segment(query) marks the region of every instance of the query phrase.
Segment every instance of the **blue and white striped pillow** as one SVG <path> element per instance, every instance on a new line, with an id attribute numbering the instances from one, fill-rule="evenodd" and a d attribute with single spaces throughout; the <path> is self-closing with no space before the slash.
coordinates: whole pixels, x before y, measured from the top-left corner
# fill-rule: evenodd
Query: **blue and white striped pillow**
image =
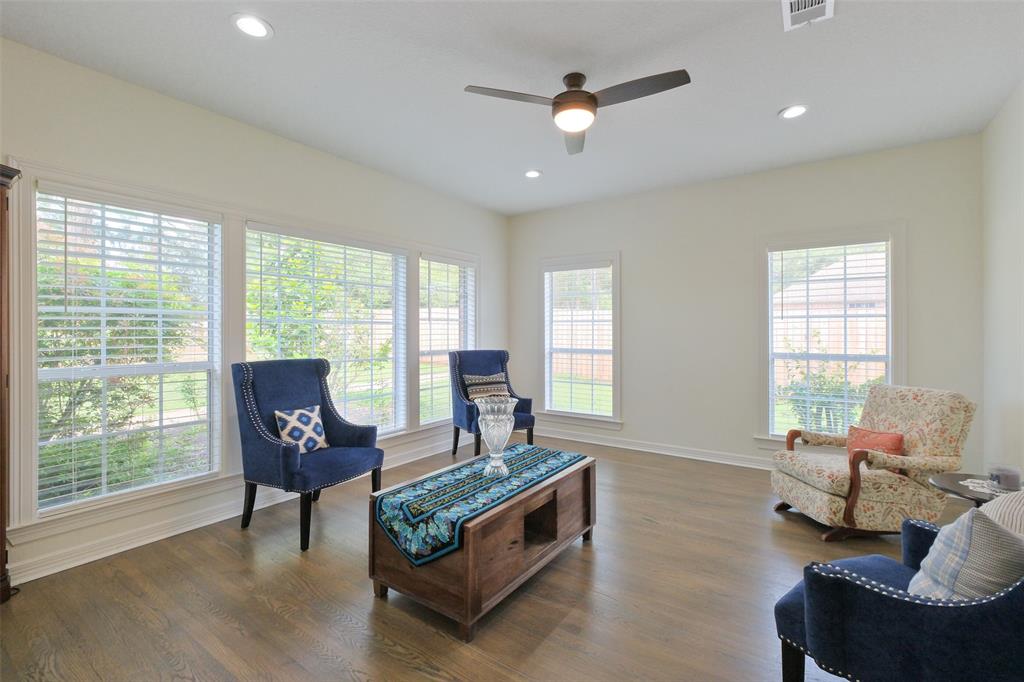
<path id="1" fill-rule="evenodd" d="M 969 599 L 991 595 L 1014 584 L 1024 576 L 1024 536 L 1007 529 L 988 516 L 983 508 L 970 510 L 955 521 L 940 530 L 919 571 L 911 580 L 908 589 L 910 593 L 938 599 Z"/>
<path id="2" fill-rule="evenodd" d="M 506 376 L 504 372 L 499 372 L 492 375 L 463 375 L 463 380 L 465 384 L 468 396 L 471 401 L 484 397 L 495 396 L 507 397 L 510 395 Z"/>

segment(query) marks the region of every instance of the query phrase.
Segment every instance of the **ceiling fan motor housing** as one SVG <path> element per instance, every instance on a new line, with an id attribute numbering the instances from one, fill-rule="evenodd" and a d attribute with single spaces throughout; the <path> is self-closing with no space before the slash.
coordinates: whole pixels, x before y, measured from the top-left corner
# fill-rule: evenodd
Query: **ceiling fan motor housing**
<path id="1" fill-rule="evenodd" d="M 553 98 L 552 109 L 552 117 L 557 116 L 561 111 L 569 109 L 583 109 L 588 110 L 596 116 L 597 104 L 597 99 L 592 93 L 582 90 L 568 90 L 557 95 Z"/>

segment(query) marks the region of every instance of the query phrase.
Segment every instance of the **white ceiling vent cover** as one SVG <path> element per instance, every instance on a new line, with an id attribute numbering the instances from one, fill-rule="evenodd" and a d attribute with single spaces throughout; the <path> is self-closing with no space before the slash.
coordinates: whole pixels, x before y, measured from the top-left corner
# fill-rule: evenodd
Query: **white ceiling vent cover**
<path id="1" fill-rule="evenodd" d="M 832 18 L 834 13 L 834 0 L 781 0 L 784 30 L 789 31 L 809 24 L 809 23 Z"/>

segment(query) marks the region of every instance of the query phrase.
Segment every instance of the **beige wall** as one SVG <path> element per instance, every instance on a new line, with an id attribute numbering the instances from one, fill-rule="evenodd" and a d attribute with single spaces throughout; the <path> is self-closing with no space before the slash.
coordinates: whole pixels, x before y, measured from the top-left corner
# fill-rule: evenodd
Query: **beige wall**
<path id="1" fill-rule="evenodd" d="M 759 296 L 763 290 L 756 259 L 760 246 L 774 235 L 804 233 L 812 238 L 822 232 L 905 224 L 907 381 L 912 384 L 959 390 L 980 404 L 982 396 L 981 231 L 981 143 L 977 135 L 793 167 L 729 179 L 639 194 L 520 216 L 511 219 L 510 286 L 509 324 L 513 371 L 517 373 L 517 390 L 542 402 L 543 340 L 541 258 L 617 250 L 621 252 L 622 429 L 546 420 L 544 428 L 599 441 L 727 461 L 765 464 L 770 453 L 756 444 L 752 436 L 762 430 L 761 334 L 764 323 Z M 968 442 L 966 468 L 981 466 L 982 428 L 975 427 Z"/>
<path id="2" fill-rule="evenodd" d="M 985 456 L 986 464 L 1008 464 L 1024 467 L 1024 325 L 1024 82 L 1013 93 L 983 134 L 984 240 L 984 293 L 985 339 L 984 394 L 986 409 L 983 424 L 986 449 Z"/>

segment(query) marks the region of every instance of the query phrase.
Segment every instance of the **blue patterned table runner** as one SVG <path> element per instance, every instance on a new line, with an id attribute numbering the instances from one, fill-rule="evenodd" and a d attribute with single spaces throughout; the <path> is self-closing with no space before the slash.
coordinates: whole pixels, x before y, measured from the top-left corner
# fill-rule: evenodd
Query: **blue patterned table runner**
<path id="1" fill-rule="evenodd" d="M 585 455 L 517 443 L 504 451 L 504 460 L 511 473 L 503 477 L 486 477 L 482 474 L 489 457 L 482 456 L 456 467 L 429 476 L 378 496 L 375 507 L 376 521 L 399 550 L 413 565 L 422 565 L 458 549 L 460 545 L 460 531 L 462 524 L 534 485 L 584 459 Z"/>

